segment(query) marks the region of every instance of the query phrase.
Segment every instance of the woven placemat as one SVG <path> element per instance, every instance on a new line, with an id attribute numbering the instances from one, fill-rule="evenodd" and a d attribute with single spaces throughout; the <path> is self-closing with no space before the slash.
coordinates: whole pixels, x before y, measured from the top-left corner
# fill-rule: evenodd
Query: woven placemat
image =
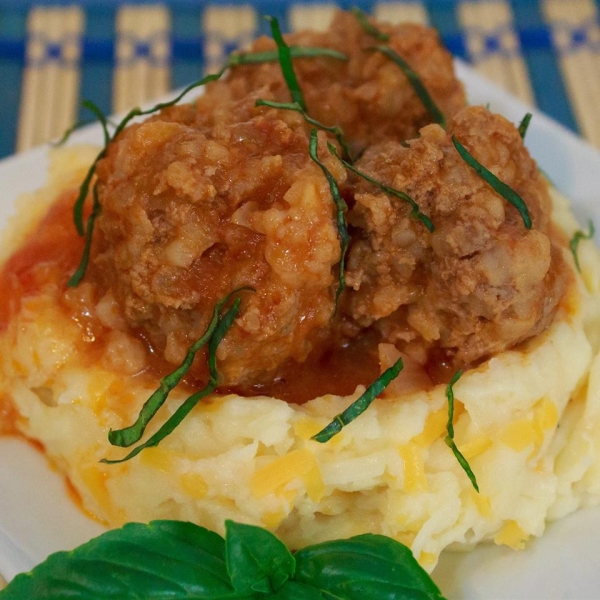
<path id="1" fill-rule="evenodd" d="M 207 3 L 177 0 L 148 4 L 130 4 L 107 0 L 85 0 L 74 6 L 46 2 L 22 3 L 0 0 L 0 79 L 5 83 L 0 100 L 0 156 L 23 150 L 60 136 L 74 122 L 91 118 L 81 106 L 82 99 L 91 99 L 107 114 L 148 102 L 219 67 L 228 53 L 269 29 L 261 15 L 268 14 L 278 17 L 283 29 L 326 28 L 334 9 L 356 6 L 381 18 L 394 22 L 406 20 L 428 23 L 438 28 L 446 45 L 456 55 L 472 63 L 478 71 L 528 103 L 535 105 L 600 148 L 600 34 L 597 3 L 593 0 L 417 0 L 389 2 L 297 2 L 266 0 L 251 2 L 219 1 Z"/>

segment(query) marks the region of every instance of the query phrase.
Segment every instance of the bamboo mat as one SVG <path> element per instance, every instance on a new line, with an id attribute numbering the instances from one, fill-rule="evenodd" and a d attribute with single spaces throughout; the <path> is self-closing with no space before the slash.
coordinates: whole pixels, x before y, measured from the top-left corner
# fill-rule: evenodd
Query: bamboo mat
<path id="1" fill-rule="evenodd" d="M 473 64 L 477 70 L 528 103 L 535 105 L 600 148 L 600 32 L 596 0 L 427 0 L 334 2 L 307 0 L 301 2 L 258 0 L 253 2 L 173 0 L 146 4 L 129 4 L 106 0 L 84 0 L 74 4 L 0 0 L 0 79 L 4 84 L 0 100 L 0 157 L 59 137 L 73 122 L 91 118 L 81 105 L 83 99 L 91 99 L 106 113 L 118 112 L 149 101 L 219 68 L 228 53 L 269 29 L 261 14 L 277 16 L 285 32 L 304 28 L 326 28 L 336 6 L 343 8 L 355 6 L 391 22 L 407 20 L 431 24 L 439 29 L 444 43 L 456 55 Z"/>

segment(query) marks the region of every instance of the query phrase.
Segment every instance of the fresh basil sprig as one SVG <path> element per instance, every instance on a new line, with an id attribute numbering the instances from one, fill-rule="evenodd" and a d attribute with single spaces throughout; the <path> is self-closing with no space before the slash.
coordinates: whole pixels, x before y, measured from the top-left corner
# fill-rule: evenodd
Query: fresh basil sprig
<path id="1" fill-rule="evenodd" d="M 42 599 L 47 600 L 180 600 L 262 600 L 380 600 L 387 599 L 444 600 L 440 590 L 417 562 L 408 548 L 388 537 L 370 534 L 310 546 L 292 554 L 281 541 L 265 529 L 227 521 L 225 538 L 193 523 L 163 520 L 148 524 L 132 523 L 106 533 L 72 551 L 55 553 L 28 573 L 18 575 L 0 594 L 0 600 Z"/>
<path id="2" fill-rule="evenodd" d="M 581 230 L 577 230 L 574 234 L 569 243 L 569 247 L 574 258 L 575 264 L 578 272 L 581 272 L 581 268 L 578 255 L 578 249 L 580 241 L 584 240 L 588 240 L 592 239 L 595 233 L 595 228 L 593 223 L 590 219 L 588 222 L 588 232 L 586 233 Z"/>
<path id="3" fill-rule="evenodd" d="M 461 158 L 485 181 L 499 194 L 518 210 L 526 228 L 531 230 L 532 226 L 532 222 L 530 214 L 526 204 L 522 198 L 509 186 L 501 180 L 473 157 L 469 152 L 458 140 L 453 134 L 452 141 Z"/>

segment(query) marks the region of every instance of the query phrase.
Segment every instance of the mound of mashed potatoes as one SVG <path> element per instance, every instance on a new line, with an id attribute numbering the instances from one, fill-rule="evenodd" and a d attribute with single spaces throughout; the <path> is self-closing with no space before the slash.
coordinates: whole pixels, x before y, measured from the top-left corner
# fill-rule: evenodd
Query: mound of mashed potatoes
<path id="1" fill-rule="evenodd" d="M 23 202 L 4 240 L 0 316 L 0 431 L 21 434 L 40 443 L 51 461 L 69 478 L 85 510 L 108 526 L 162 518 L 193 521 L 222 533 L 226 518 L 266 526 L 293 548 L 365 532 L 383 533 L 407 544 L 424 567 L 433 569 L 444 547 L 471 547 L 486 540 L 520 549 L 530 537 L 542 535 L 547 521 L 600 501 L 600 257 L 591 241 L 579 243 L 577 269 L 568 242 L 579 228 L 565 200 L 543 179 L 513 124 L 481 107 L 468 107 L 449 58 L 433 31 L 414 25 L 378 25 L 396 51 L 411 63 L 448 119 L 446 129 L 433 122 L 400 71 L 380 54 L 363 51 L 373 42 L 351 15 L 339 12 L 328 35 L 304 32 L 288 38 L 291 44 L 333 47 L 349 57 L 340 67 L 326 58 L 298 60 L 298 75 L 311 116 L 344 129 L 359 171 L 409 194 L 436 227 L 430 232 L 408 207 L 344 166 L 326 147 L 336 139 L 320 130 L 317 149 L 347 202 L 350 242 L 345 273 L 347 288 L 338 296 L 341 251 L 335 208 L 326 176 L 308 154 L 309 126 L 298 112 L 256 105 L 256 100 L 289 101 L 278 63 L 237 67 L 223 80 L 210 85 L 196 103 L 172 107 L 124 130 L 108 147 L 94 174 L 100 206 L 88 270 L 79 286 L 66 285 L 84 247 L 70 220 L 77 189 L 98 149 L 77 147 L 55 151 L 48 186 Z M 252 287 L 241 296 L 241 310 L 217 351 L 219 386 L 167 438 L 125 463 L 103 464 L 102 458 L 121 458 L 124 449 L 110 446 L 107 433 L 131 425 L 160 379 L 181 363 L 189 345 L 201 336 L 219 299 L 238 287 Z M 311 439 L 400 357 L 405 369 L 363 414 L 325 444 Z M 455 136 L 527 203 L 532 227 L 459 157 L 451 138 Z M 207 378 L 206 354 L 199 353 L 183 384 L 172 392 L 145 433 L 151 436 Z M 455 385 L 454 440 L 478 479 L 478 493 L 446 443 L 449 381 L 458 368 L 465 371 Z M 273 48 L 273 42 L 261 38 L 254 50 Z"/>

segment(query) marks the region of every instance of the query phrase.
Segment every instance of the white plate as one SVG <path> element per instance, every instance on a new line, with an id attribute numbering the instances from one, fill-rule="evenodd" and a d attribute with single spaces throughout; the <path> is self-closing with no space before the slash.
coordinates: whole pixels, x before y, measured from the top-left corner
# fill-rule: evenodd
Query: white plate
<path id="1" fill-rule="evenodd" d="M 587 509 L 549 526 L 544 537 L 531 543 L 525 551 L 515 552 L 504 547 L 486 546 L 467 554 L 445 553 L 433 574 L 446 597 L 456 600 L 560 599 L 579 600 L 600 598 L 600 570 L 597 565 L 600 554 L 600 509 Z M 100 533 L 103 528 L 85 516 L 70 500 L 61 476 L 50 469 L 42 456 L 26 443 L 14 438 L 0 439 L 0 573 L 9 580 L 18 572 L 30 569 L 53 551 L 72 548 Z M 516 123 L 529 111 L 535 113 L 525 140 L 532 154 L 561 191 L 572 199 L 576 213 L 582 223 L 591 216 L 600 224 L 600 153 L 561 126 L 515 99 L 505 92 L 479 77 L 466 65 L 458 63 L 458 75 L 465 82 L 471 104 L 489 104 L 492 110 L 503 114 Z M 0 178 L 5 201 L 0 204 L 0 227 L 14 208 L 14 202 L 19 193 L 37 188 L 45 182 L 46 148 L 38 149 L 0 161 Z M 73 136 L 75 142 L 102 142 L 99 127 L 89 127 Z"/>

